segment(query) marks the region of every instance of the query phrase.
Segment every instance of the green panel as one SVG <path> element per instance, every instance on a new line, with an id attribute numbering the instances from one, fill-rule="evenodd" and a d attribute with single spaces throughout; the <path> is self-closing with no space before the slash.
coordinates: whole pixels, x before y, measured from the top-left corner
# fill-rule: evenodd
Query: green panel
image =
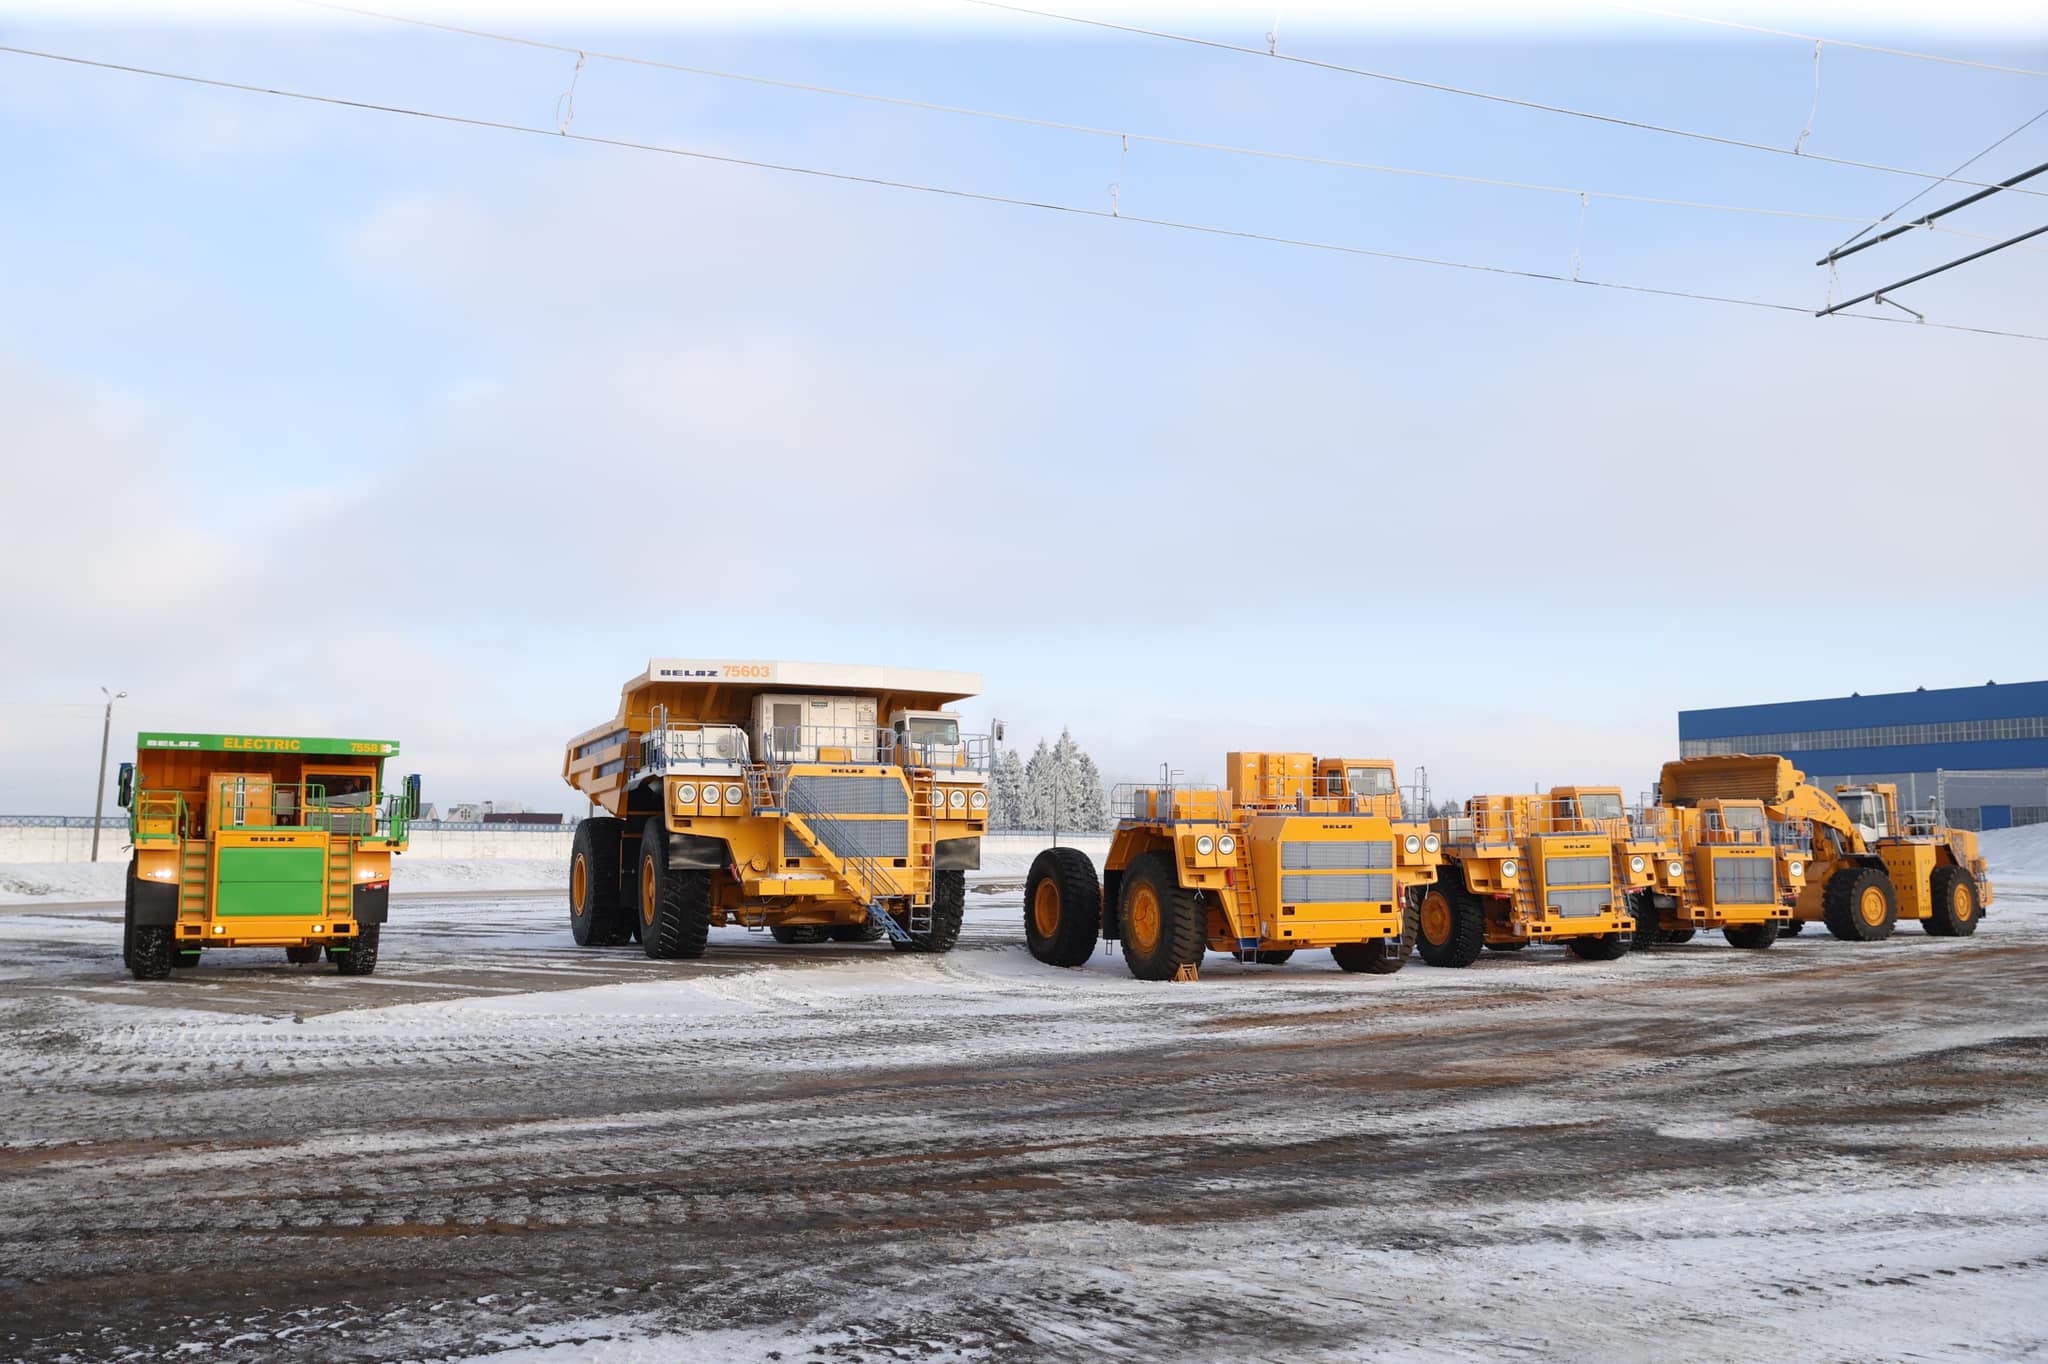
<path id="1" fill-rule="evenodd" d="M 145 732 L 138 735 L 138 749 L 249 753 L 282 753 L 379 759 L 398 755 L 401 746 L 395 741 L 361 739 L 260 735 Z"/>
<path id="2" fill-rule="evenodd" d="M 218 855 L 215 913 L 222 916 L 285 915 L 319 915 L 325 910 L 326 853 L 318 847 L 298 848 L 220 848 Z"/>

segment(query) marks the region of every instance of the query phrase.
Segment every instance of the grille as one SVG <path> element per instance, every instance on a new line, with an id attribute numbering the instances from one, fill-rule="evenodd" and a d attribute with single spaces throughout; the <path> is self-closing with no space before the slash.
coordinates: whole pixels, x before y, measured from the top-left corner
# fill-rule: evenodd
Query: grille
<path id="1" fill-rule="evenodd" d="M 1545 880 L 1547 885 L 1585 885 L 1597 883 L 1604 887 L 1611 883 L 1612 873 L 1610 859 L 1605 856 L 1548 857 L 1545 862 Z"/>
<path id="2" fill-rule="evenodd" d="M 1318 842 L 1283 842 L 1281 849 L 1281 866 L 1288 870 L 1388 869 L 1393 866 L 1393 842 L 1386 840 L 1368 841 Z"/>
<path id="3" fill-rule="evenodd" d="M 1393 898 L 1393 879 L 1391 874 L 1359 874 L 1329 875 L 1284 875 L 1281 879 L 1281 900 L 1295 904 L 1390 902 Z"/>
<path id="4" fill-rule="evenodd" d="M 901 781 L 892 777 L 798 775 L 788 778 L 790 804 L 800 810 L 812 806 L 834 814 L 908 814 L 908 794 Z"/>
<path id="5" fill-rule="evenodd" d="M 1604 888 L 1575 890 L 1553 890 L 1548 892 L 1547 901 L 1560 916 L 1567 918 L 1589 917 L 1601 914 L 1614 900 L 1611 892 Z"/>
<path id="6" fill-rule="evenodd" d="M 1770 904 L 1775 902 L 1776 895 L 1773 870 L 1773 859 L 1764 857 L 1744 858 L 1718 856 L 1713 858 L 1714 896 L 1716 903 L 1739 905 Z"/>
<path id="7" fill-rule="evenodd" d="M 843 858 L 851 854 L 877 858 L 899 858 L 908 856 L 908 830 L 906 824 L 896 821 L 819 821 L 811 826 L 830 851 Z M 793 831 L 784 828 L 784 856 L 788 858 L 811 856 L 811 851 Z"/>

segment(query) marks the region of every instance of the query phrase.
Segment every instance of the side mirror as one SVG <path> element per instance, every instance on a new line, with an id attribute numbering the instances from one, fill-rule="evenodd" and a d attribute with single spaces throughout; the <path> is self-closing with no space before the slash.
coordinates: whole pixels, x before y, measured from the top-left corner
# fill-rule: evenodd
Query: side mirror
<path id="1" fill-rule="evenodd" d="M 418 773 L 407 775 L 404 781 L 404 788 L 408 819 L 416 819 L 421 808 L 421 778 Z"/>
<path id="2" fill-rule="evenodd" d="M 133 792 L 134 763 L 122 762 L 119 768 L 117 782 L 117 807 L 125 809 L 130 808 Z"/>
<path id="3" fill-rule="evenodd" d="M 1000 742 L 1004 739 L 1004 723 L 999 720 L 994 722 L 993 721 L 992 734 L 993 741 Z"/>

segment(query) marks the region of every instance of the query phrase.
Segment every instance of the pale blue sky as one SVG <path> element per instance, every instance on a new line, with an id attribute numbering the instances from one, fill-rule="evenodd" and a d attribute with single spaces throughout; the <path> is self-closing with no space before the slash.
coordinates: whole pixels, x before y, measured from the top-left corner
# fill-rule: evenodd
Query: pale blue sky
<path id="1" fill-rule="evenodd" d="M 1644 786 L 1673 747 L 1678 707 L 2048 676 L 2041 535 L 2044 344 L 1619 294 L 970 203 L 171 84 L 0 55 L 0 491 L 11 528 L 1 549 L 0 812 L 89 809 L 101 681 L 129 689 L 116 727 L 362 732 L 402 739 L 441 799 L 500 797 L 561 809 L 560 739 L 603 717 L 649 654 L 840 659 L 976 669 L 1019 741 L 1068 724 L 1113 777 L 1172 762 L 1212 773 L 1230 746 L 1388 753 L 1453 794 L 1571 779 Z M 1594 201 L 1544 195 L 1132 144 L 594 62 L 577 82 L 575 130 L 1099 208 L 1116 182 L 1125 212 L 1546 271 L 1643 284 L 1814 305 L 1841 225 Z M 1238 56 L 1051 25 L 825 34 L 576 27 L 505 19 L 507 29 L 675 61 L 1148 133 L 1575 187 L 1872 218 L 1918 188 L 1893 176 L 1687 142 Z M 1291 51 L 1788 146 L 1813 103 L 1809 45 L 1658 23 L 1491 40 L 1322 30 L 1290 26 Z M 571 59 L 363 20 L 146 29 L 0 16 L 0 43 L 553 127 Z M 2048 105 L 2048 80 L 1829 49 L 1809 151 L 1942 171 Z M 1936 320 L 2048 333 L 2048 255 L 2015 249 L 1900 296 Z M 2042 33 L 1831 32 L 2048 69 Z M 1983 244 L 1921 232 L 1843 265 L 1856 292 Z M 1954 221 L 2000 237 L 2044 221 L 2048 199 L 2008 197 Z M 2048 159 L 2046 119 L 1976 169 L 1992 179 Z M 1214 33 L 1262 42 L 1268 6 Z"/>

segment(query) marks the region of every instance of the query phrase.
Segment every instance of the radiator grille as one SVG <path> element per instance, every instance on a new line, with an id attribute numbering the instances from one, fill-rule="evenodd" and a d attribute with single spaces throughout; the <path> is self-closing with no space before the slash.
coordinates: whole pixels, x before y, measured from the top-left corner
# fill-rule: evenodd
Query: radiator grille
<path id="1" fill-rule="evenodd" d="M 1389 839 L 1333 842 L 1283 842 L 1281 849 L 1281 866 L 1288 870 L 1386 870 L 1393 866 L 1393 844 Z"/>
<path id="2" fill-rule="evenodd" d="M 1744 905 L 1773 904 L 1777 898 L 1772 858 L 1744 858 L 1717 856 L 1713 858 L 1714 897 L 1717 904 Z"/>
<path id="3" fill-rule="evenodd" d="M 1598 883 L 1603 886 L 1610 884 L 1612 879 L 1612 865 L 1608 856 L 1559 856 L 1545 859 L 1545 880 L 1548 885 L 1582 886 Z"/>
<path id="4" fill-rule="evenodd" d="M 869 857 L 894 859 L 908 857 L 908 827 L 900 821 L 820 821 L 811 824 L 812 829 L 833 853 L 843 858 L 851 853 Z M 785 858 L 813 856 L 810 848 L 792 831 L 785 826 L 783 840 Z"/>
<path id="5" fill-rule="evenodd" d="M 805 774 L 788 778 L 789 804 L 799 811 L 810 806 L 835 814 L 860 814 L 899 815 L 908 813 L 908 793 L 902 782 L 894 777 Z"/>
<path id="6" fill-rule="evenodd" d="M 1567 918 L 1598 916 L 1613 903 L 1613 893 L 1604 887 L 1574 890 L 1552 890 L 1547 893 L 1546 900 L 1560 916 Z"/>
<path id="7" fill-rule="evenodd" d="M 1282 875 L 1281 898 L 1283 902 L 1299 904 L 1391 902 L 1393 898 L 1393 878 L 1389 873 L 1358 874 Z"/>

